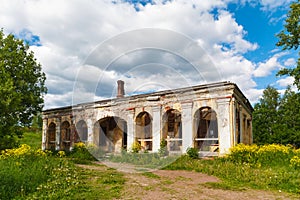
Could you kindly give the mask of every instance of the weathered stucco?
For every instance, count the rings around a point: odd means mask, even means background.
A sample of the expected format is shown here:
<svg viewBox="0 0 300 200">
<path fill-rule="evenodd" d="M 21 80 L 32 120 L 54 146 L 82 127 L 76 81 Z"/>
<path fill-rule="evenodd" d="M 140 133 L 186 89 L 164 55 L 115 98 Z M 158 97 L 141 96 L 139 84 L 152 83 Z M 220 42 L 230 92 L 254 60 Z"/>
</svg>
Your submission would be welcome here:
<svg viewBox="0 0 300 200">
<path fill-rule="evenodd" d="M 124 149 L 130 150 L 134 142 L 139 142 L 144 150 L 152 152 L 157 152 L 160 147 L 160 143 L 162 139 L 166 140 L 170 153 L 185 153 L 189 147 L 195 147 L 199 149 L 200 155 L 222 155 L 227 153 L 230 147 L 238 143 L 252 144 L 252 114 L 253 109 L 247 99 L 238 88 L 236 84 L 228 82 L 219 82 L 219 83 L 200 85 L 191 87 L 126 97 L 122 94 L 118 94 L 118 98 L 111 99 L 90 103 L 85 103 L 72 106 L 46 110 L 43 113 L 43 130 L 42 149 L 69 150 L 73 147 L 75 142 L 81 141 L 90 144 L 94 144 L 98 146 L 106 152 L 117 153 Z M 119 91 L 124 92 L 124 89 L 118 89 Z"/>
</svg>

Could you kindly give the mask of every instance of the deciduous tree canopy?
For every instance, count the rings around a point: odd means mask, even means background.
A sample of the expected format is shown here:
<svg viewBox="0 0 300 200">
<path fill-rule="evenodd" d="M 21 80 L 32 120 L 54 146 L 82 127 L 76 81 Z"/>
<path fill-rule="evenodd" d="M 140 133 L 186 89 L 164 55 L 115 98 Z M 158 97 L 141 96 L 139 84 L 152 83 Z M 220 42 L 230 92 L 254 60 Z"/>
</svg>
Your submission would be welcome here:
<svg viewBox="0 0 300 200">
<path fill-rule="evenodd" d="M 297 1 L 291 4 L 290 9 L 287 15 L 287 18 L 285 22 L 284 29 L 277 36 L 279 39 L 277 46 L 281 46 L 284 50 L 288 50 L 292 49 L 297 50 L 299 46 L 300 42 L 300 0 Z M 299 56 L 297 64 L 298 65 L 293 68 L 285 68 L 279 71 L 277 75 L 288 75 L 295 78 L 294 83 L 298 88 L 300 91 L 300 58 Z M 300 55 L 300 52 L 298 52 L 298 55 Z"/>
<path fill-rule="evenodd" d="M 288 87 L 281 99 L 278 92 L 275 88 L 269 86 L 264 90 L 263 95 L 259 102 L 254 106 L 253 119 L 253 128 L 254 142 L 260 144 L 276 143 L 283 144 L 291 144 L 300 147 L 300 94 L 294 92 Z"/>
<path fill-rule="evenodd" d="M 32 122 L 32 117 L 42 110 L 43 104 L 43 96 L 47 90 L 44 84 L 45 82 L 45 75 L 42 71 L 41 66 L 36 60 L 32 51 L 29 50 L 29 46 L 21 40 L 16 38 L 12 34 L 5 36 L 2 29 L 0 31 L 0 149 L 8 148 L 14 145 L 15 137 L 16 136 L 21 134 L 20 127 L 28 125 Z"/>
</svg>

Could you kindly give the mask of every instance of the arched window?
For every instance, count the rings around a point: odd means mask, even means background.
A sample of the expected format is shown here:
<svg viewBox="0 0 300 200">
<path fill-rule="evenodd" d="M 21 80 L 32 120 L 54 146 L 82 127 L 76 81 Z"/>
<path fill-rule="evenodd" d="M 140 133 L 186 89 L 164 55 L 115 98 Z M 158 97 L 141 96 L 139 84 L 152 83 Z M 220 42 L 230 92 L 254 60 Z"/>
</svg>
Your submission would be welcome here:
<svg viewBox="0 0 300 200">
<path fill-rule="evenodd" d="M 144 150 L 148 150 L 151 151 L 152 149 L 152 119 L 151 115 L 147 112 L 146 113 L 145 111 L 138 114 L 135 121 L 136 123 L 136 138 L 137 140 L 141 145 Z"/>
<path fill-rule="evenodd" d="M 163 124 L 162 139 L 166 140 L 167 142 L 167 147 L 168 151 L 181 151 L 182 145 L 182 133 L 181 118 L 181 114 L 178 110 L 174 109 L 169 109 L 163 116 Z"/>
<path fill-rule="evenodd" d="M 197 147 L 200 151 L 204 151 L 217 152 L 218 150 L 218 131 L 217 116 L 215 111 L 209 107 L 203 107 L 199 109 L 195 113 L 194 117 L 195 127 L 194 137 L 195 135 L 195 143 L 194 145 L 196 149 Z"/>
<path fill-rule="evenodd" d="M 56 138 L 56 124 L 52 122 L 51 122 L 48 127 L 47 136 L 47 149 L 54 150 L 55 150 Z"/>
<path fill-rule="evenodd" d="M 68 121 L 64 121 L 61 125 L 61 150 L 69 150 L 70 148 L 71 131 L 70 127 L 70 123 Z"/>
<path fill-rule="evenodd" d="M 127 123 L 124 119 L 117 117 L 106 117 L 97 121 L 94 126 L 94 140 L 95 144 L 99 146 L 103 151 L 108 152 L 121 152 L 122 149 L 126 149 L 127 147 Z"/>
<path fill-rule="evenodd" d="M 76 125 L 77 137 L 79 138 L 76 138 L 76 141 L 79 141 L 86 142 L 88 138 L 88 131 L 86 122 L 84 120 L 80 120 Z"/>
</svg>

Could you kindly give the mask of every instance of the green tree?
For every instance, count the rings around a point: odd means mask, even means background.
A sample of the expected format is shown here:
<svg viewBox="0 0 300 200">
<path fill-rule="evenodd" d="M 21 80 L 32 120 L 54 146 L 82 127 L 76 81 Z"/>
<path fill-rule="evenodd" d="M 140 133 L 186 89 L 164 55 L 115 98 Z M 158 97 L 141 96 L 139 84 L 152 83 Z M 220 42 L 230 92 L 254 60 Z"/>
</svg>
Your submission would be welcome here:
<svg viewBox="0 0 300 200">
<path fill-rule="evenodd" d="M 300 147 L 300 94 L 295 92 L 291 90 L 291 86 L 287 88 L 281 99 L 278 92 L 275 88 L 268 86 L 264 91 L 262 97 L 259 102 L 254 106 L 253 119 L 253 130 L 254 142 L 258 144 L 268 144 L 272 143 L 285 144 L 291 144 L 297 147 Z"/>
<path fill-rule="evenodd" d="M 281 100 L 280 105 L 278 112 L 280 117 L 280 124 L 279 129 L 280 129 L 276 143 L 289 144 L 296 145 L 294 146 L 300 147 L 300 94 L 292 91 L 290 87 L 288 87 L 283 96 Z"/>
<path fill-rule="evenodd" d="M 33 116 L 32 121 L 30 127 L 31 130 L 36 132 L 40 132 L 42 129 L 43 122 L 42 118 L 42 114 L 40 112 L 38 113 L 37 114 Z"/>
<path fill-rule="evenodd" d="M 44 84 L 46 79 L 45 75 L 42 71 L 41 66 L 36 60 L 32 51 L 29 50 L 29 46 L 19 39 L 10 34 L 6 36 L 4 35 L 3 30 L 0 30 L 0 149 L 9 148 L 15 145 L 16 137 L 22 135 L 21 127 L 30 125 L 32 121 L 33 116 L 42 110 L 43 104 L 43 96 L 47 90 Z"/>
<path fill-rule="evenodd" d="M 272 142 L 276 136 L 278 127 L 278 123 L 279 119 L 278 114 L 278 110 L 280 101 L 280 97 L 278 91 L 273 87 L 269 86 L 263 91 L 263 95 L 259 102 L 254 106 L 253 119 L 253 134 L 254 142 L 260 144 L 272 143 Z"/>
<path fill-rule="evenodd" d="M 277 36 L 279 39 L 278 43 L 275 45 L 280 46 L 285 50 L 290 50 L 292 49 L 297 50 L 299 46 L 300 42 L 300 25 L 299 27 L 300 19 L 300 0 L 294 2 L 290 5 L 290 9 L 287 15 L 287 19 L 285 21 L 284 30 L 281 31 Z M 298 88 L 300 91 L 300 58 L 298 58 L 297 64 L 298 65 L 293 68 L 285 68 L 281 69 L 278 73 L 278 75 L 288 75 L 295 78 L 294 83 Z M 298 52 L 298 55 L 300 55 L 300 52 Z"/>
</svg>

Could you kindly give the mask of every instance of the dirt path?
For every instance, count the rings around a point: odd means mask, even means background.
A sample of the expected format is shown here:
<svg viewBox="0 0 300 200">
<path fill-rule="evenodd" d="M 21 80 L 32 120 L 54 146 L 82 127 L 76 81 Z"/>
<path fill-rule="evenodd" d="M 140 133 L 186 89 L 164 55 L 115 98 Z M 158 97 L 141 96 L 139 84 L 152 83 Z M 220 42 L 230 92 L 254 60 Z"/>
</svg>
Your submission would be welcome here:
<svg viewBox="0 0 300 200">
<path fill-rule="evenodd" d="M 137 173 L 140 169 L 136 170 L 133 166 L 125 164 L 118 164 L 115 168 L 119 168 L 124 174 L 127 180 L 120 199 L 129 200 L 182 200 L 246 200 L 250 199 L 265 200 L 275 200 L 300 199 L 296 197 L 279 191 L 277 192 L 266 191 L 245 189 L 246 190 L 239 191 L 220 189 L 215 188 L 209 183 L 216 183 L 220 181 L 218 178 L 195 172 L 170 170 L 159 170 L 143 173 Z M 97 166 L 84 166 L 87 168 L 97 170 Z M 109 167 L 113 167 L 113 163 L 106 163 Z"/>
</svg>

